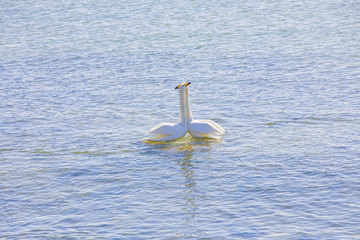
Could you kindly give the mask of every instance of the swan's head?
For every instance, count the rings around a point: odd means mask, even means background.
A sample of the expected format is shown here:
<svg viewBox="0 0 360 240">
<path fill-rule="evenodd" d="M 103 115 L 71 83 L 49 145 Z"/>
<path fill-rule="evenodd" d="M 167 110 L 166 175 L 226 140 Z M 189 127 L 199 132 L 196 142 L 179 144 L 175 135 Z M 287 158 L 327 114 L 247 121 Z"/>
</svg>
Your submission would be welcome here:
<svg viewBox="0 0 360 240">
<path fill-rule="evenodd" d="M 174 88 L 177 89 L 183 90 L 184 89 L 192 83 L 190 82 L 186 83 L 179 84 L 177 87 Z"/>
</svg>

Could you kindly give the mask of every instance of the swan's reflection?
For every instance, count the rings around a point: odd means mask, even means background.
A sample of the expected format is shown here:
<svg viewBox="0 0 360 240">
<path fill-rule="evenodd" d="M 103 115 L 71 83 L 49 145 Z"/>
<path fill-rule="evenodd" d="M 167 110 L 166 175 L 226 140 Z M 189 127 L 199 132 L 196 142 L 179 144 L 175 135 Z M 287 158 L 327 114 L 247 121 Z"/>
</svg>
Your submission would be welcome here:
<svg viewBox="0 0 360 240">
<path fill-rule="evenodd" d="M 165 151 L 169 153 L 174 153 L 179 156 L 176 163 L 180 166 L 180 171 L 184 178 L 184 189 L 183 194 L 184 204 L 182 208 L 185 213 L 185 222 L 190 222 L 196 217 L 199 206 L 199 198 L 202 194 L 199 193 L 196 188 L 197 186 L 195 169 L 196 161 L 195 157 L 197 152 L 210 151 L 214 145 L 218 144 L 221 140 L 199 138 L 185 137 L 176 141 L 166 142 L 158 143 L 160 142 L 146 142 L 149 144 L 155 149 Z"/>
<path fill-rule="evenodd" d="M 156 150 L 163 150 L 169 152 L 183 153 L 186 152 L 193 152 L 199 150 L 204 151 L 202 150 L 209 151 L 210 151 L 212 147 L 213 146 L 221 142 L 222 140 L 223 139 L 201 138 L 194 138 L 190 136 L 186 136 L 175 141 L 156 142 L 154 141 L 144 140 L 144 143 L 148 145 L 153 147 Z"/>
<path fill-rule="evenodd" d="M 181 174 L 182 174 L 185 180 L 184 185 L 184 193 L 183 195 L 184 201 L 183 210 L 186 212 L 185 219 L 186 222 L 191 222 L 195 218 L 198 208 L 198 204 L 196 203 L 197 195 L 196 186 L 197 184 L 194 178 L 194 165 L 193 161 L 197 162 L 193 157 L 194 150 L 192 146 L 184 148 L 179 148 L 179 152 L 182 150 L 183 157 L 178 159 L 177 164 L 179 165 Z"/>
</svg>

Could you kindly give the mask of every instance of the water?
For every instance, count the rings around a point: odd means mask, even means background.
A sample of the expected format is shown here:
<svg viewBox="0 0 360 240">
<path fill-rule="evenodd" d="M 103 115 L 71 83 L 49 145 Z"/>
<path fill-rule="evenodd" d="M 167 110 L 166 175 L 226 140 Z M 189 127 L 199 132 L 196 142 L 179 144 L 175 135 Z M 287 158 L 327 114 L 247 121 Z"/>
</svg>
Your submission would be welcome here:
<svg viewBox="0 0 360 240">
<path fill-rule="evenodd" d="M 99 1 L 4 1 L 0 5 L 0 131 L 0 239 L 320 239 L 357 239 L 360 235 L 360 34 L 360 5 L 357 1 Z M 194 117 L 213 120 L 226 129 L 227 133 L 221 140 L 204 140 L 187 137 L 174 142 L 153 144 L 142 141 L 148 129 L 161 122 L 176 122 L 179 118 L 177 84 L 192 81 L 190 99 Z"/>
</svg>

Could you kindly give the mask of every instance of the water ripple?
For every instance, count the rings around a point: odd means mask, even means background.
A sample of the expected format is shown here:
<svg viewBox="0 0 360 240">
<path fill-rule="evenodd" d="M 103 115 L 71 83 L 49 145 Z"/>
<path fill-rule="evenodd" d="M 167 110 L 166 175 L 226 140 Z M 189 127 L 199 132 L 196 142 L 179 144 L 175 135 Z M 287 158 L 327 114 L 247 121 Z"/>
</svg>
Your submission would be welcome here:
<svg viewBox="0 0 360 240">
<path fill-rule="evenodd" d="M 0 222 L 0 238 L 9 239 L 87 239 L 91 238 L 124 239 L 355 239 L 359 236 L 359 162 L 360 87 L 358 81 L 360 76 L 359 5 L 356 1 L 251 1 L 188 1 L 162 2 L 100 1 L 66 1 L 56 2 L 12 1 L 4 0 L 0 9 L 2 18 L 0 48 L 0 210 L 3 216 Z M 179 115 L 178 94 L 174 89 L 179 83 L 192 81 L 190 100 L 193 112 L 198 119 L 212 119 L 226 129 L 225 137 L 218 140 L 192 138 L 188 136 L 172 142 L 156 143 L 144 141 L 146 130 L 161 122 L 177 122 Z"/>
</svg>

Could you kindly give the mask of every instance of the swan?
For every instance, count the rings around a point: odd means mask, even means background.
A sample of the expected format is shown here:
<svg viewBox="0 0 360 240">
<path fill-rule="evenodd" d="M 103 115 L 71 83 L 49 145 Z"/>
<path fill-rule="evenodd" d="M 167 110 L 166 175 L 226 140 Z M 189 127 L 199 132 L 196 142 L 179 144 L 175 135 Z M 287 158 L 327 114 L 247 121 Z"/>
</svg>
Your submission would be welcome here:
<svg viewBox="0 0 360 240">
<path fill-rule="evenodd" d="M 185 108 L 187 123 L 188 132 L 194 137 L 220 138 L 219 137 L 219 135 L 225 134 L 225 130 L 220 126 L 211 120 L 195 120 L 192 114 L 189 103 L 189 85 L 192 83 L 190 82 L 182 85 L 186 86 L 185 91 Z"/>
<path fill-rule="evenodd" d="M 149 134 L 156 134 L 156 136 L 152 138 L 148 138 L 145 140 L 156 141 L 169 141 L 177 139 L 186 135 L 188 131 L 186 118 L 185 107 L 185 88 L 188 86 L 185 84 L 180 84 L 174 89 L 179 89 L 180 103 L 180 118 L 178 123 L 177 124 L 169 123 L 162 123 L 155 126 L 146 133 Z"/>
</svg>

